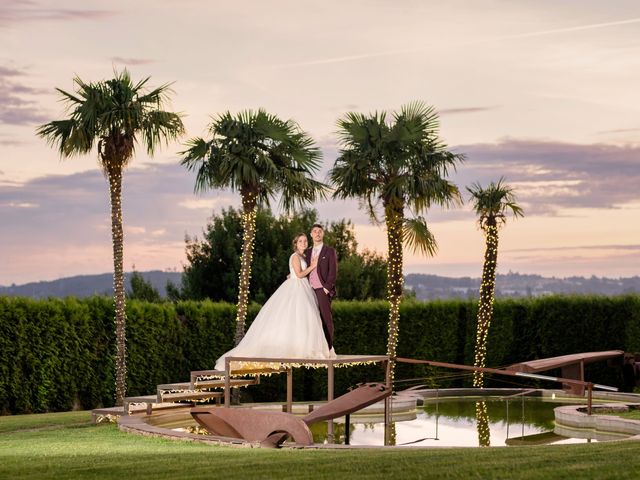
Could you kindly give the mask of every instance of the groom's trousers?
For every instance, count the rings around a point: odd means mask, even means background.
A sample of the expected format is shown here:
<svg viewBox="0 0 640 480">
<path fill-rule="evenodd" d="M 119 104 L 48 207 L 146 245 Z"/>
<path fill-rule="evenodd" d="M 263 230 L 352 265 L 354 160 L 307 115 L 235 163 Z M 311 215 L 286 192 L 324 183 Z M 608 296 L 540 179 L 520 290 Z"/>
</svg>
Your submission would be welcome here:
<svg viewBox="0 0 640 480">
<path fill-rule="evenodd" d="M 317 299 L 323 326 L 323 330 L 328 344 L 329 349 L 333 348 L 333 336 L 334 330 L 331 307 L 331 298 L 325 293 L 323 288 L 318 289 L 314 289 Z"/>
</svg>

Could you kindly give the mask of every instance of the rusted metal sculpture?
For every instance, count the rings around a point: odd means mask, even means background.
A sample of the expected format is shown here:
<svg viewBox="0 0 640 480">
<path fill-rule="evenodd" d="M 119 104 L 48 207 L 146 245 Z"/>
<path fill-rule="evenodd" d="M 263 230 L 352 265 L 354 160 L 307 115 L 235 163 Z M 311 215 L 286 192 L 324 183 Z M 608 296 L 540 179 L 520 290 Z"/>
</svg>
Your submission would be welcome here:
<svg viewBox="0 0 640 480">
<path fill-rule="evenodd" d="M 506 370 L 519 372 L 534 373 L 542 372 L 558 368 L 561 368 L 561 377 L 567 379 L 572 379 L 584 381 L 584 365 L 593 362 L 612 359 L 624 356 L 624 351 L 618 350 L 612 350 L 610 351 L 586 352 L 566 355 L 523 362 L 506 367 Z M 564 383 L 563 381 L 562 386 L 564 390 L 573 394 L 583 396 L 585 389 L 585 385 L 574 383 Z"/>
<path fill-rule="evenodd" d="M 289 413 L 269 412 L 244 408 L 210 407 L 196 407 L 191 410 L 191 414 L 198 423 L 214 435 L 244 439 L 251 442 L 260 442 L 263 446 L 276 447 L 282 444 L 288 437 L 292 437 L 295 443 L 301 445 L 310 445 L 314 442 L 308 426 L 321 421 L 334 419 L 350 414 L 379 401 L 383 400 L 391 395 L 391 389 L 382 383 L 366 383 L 327 403 L 302 418 L 297 417 Z"/>
</svg>

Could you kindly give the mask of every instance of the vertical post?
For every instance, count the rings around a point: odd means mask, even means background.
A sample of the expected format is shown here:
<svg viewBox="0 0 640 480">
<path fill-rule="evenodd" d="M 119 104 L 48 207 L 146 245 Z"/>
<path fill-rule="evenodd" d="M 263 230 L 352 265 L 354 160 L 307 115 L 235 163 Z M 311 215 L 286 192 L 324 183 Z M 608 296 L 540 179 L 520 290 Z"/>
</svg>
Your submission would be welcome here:
<svg viewBox="0 0 640 480">
<path fill-rule="evenodd" d="M 327 402 L 331 402 L 334 398 L 334 368 L 333 361 L 330 360 L 328 364 L 328 380 L 327 391 L 328 393 L 327 398 Z M 327 428 L 328 438 L 328 443 L 334 443 L 334 427 L 333 420 L 328 420 Z"/>
<path fill-rule="evenodd" d="M 593 383 L 589 382 L 587 386 L 588 398 L 588 415 L 591 415 L 592 413 L 592 391 Z"/>
<path fill-rule="evenodd" d="M 292 367 L 288 367 L 290 368 L 287 368 L 287 396 L 286 400 L 287 404 L 286 408 L 288 413 L 292 413 L 292 392 L 293 374 L 292 376 L 293 371 Z"/>
<path fill-rule="evenodd" d="M 350 414 L 346 414 L 345 417 L 345 445 L 350 445 Z"/>
<path fill-rule="evenodd" d="M 225 377 L 224 400 L 224 407 L 230 407 L 230 362 L 229 358 L 225 358 Z"/>
</svg>

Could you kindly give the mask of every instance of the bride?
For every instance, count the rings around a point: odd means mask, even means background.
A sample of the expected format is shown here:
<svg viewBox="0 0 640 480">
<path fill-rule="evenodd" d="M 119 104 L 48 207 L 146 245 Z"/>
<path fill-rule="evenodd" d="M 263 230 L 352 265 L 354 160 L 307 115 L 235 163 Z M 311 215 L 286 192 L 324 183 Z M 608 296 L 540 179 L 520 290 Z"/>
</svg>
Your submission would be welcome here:
<svg viewBox="0 0 640 480">
<path fill-rule="evenodd" d="M 308 245 L 307 236 L 303 233 L 298 233 L 293 240 L 294 253 L 289 257 L 289 266 L 290 276 L 274 293 L 263 306 L 243 338 L 237 346 L 220 357 L 216 362 L 215 370 L 225 371 L 225 357 L 230 356 L 303 359 L 307 358 L 320 359 L 335 358 L 335 351 L 329 349 L 323 330 L 315 293 L 309 283 L 307 277 L 316 267 L 317 259 L 311 260 L 311 265 L 307 265 L 304 255 Z M 250 366 L 241 364 L 242 369 Z"/>
</svg>

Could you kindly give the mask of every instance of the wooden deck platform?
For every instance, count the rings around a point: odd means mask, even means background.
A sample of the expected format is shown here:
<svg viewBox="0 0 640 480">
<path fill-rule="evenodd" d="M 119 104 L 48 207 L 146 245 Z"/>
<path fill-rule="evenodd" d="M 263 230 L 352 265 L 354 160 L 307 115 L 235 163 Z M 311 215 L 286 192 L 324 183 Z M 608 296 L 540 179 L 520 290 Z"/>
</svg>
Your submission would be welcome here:
<svg viewBox="0 0 640 480">
<path fill-rule="evenodd" d="M 229 408 L 231 396 L 230 394 L 232 375 L 258 374 L 266 368 L 272 373 L 278 373 L 283 372 L 287 374 L 286 412 L 291 413 L 293 398 L 293 369 L 304 367 L 327 367 L 327 401 L 331 402 L 334 398 L 334 371 L 336 367 L 345 367 L 358 365 L 380 363 L 385 366 L 385 385 L 390 385 L 389 357 L 385 355 L 336 355 L 335 358 L 328 359 L 306 358 L 243 357 L 225 357 L 225 371 L 223 372 L 225 384 L 224 395 L 224 406 Z M 389 397 L 385 401 L 385 425 L 390 423 Z M 328 420 L 328 435 L 332 442 L 334 430 L 333 420 Z"/>
</svg>

